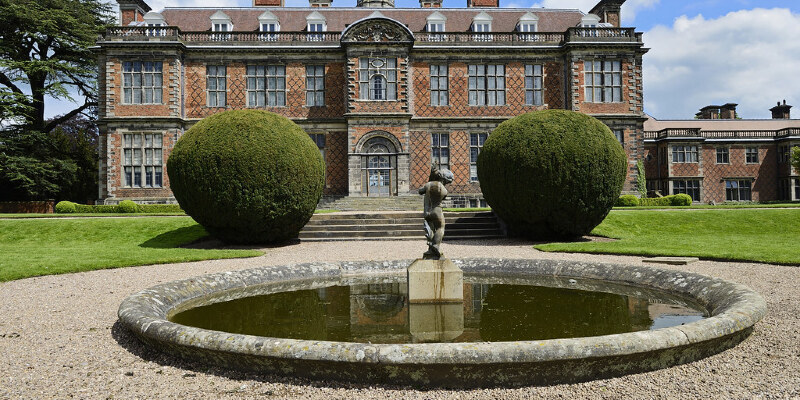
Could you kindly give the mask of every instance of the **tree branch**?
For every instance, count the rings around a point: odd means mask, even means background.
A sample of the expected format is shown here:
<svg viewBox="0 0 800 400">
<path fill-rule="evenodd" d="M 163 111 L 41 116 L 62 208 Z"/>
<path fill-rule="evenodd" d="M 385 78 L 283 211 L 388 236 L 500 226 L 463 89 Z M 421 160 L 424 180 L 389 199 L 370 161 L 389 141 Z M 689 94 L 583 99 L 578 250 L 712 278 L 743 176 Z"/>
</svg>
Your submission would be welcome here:
<svg viewBox="0 0 800 400">
<path fill-rule="evenodd" d="M 10 88 L 14 93 L 22 95 L 26 95 L 25 94 L 20 88 L 16 86 L 13 82 L 4 72 L 0 72 L 0 84 L 2 84 Z"/>
<path fill-rule="evenodd" d="M 90 102 L 86 102 L 81 106 L 63 115 L 53 119 L 44 126 L 43 131 L 45 132 L 49 132 L 57 126 L 62 123 L 68 120 L 76 115 L 80 114 L 86 109 L 92 106 L 96 106 L 97 102 L 92 101 Z"/>
</svg>

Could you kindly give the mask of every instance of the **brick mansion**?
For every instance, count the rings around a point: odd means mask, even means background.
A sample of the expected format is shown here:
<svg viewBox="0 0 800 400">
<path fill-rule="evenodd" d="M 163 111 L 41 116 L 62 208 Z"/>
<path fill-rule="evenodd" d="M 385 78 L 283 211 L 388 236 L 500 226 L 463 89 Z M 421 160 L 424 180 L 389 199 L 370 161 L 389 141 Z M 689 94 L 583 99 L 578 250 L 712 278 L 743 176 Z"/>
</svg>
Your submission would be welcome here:
<svg viewBox="0 0 800 400">
<path fill-rule="evenodd" d="M 302 127 L 319 147 L 326 164 L 325 197 L 401 196 L 413 194 L 427 181 L 432 161 L 451 169 L 456 179 L 449 187 L 451 206 L 483 206 L 475 161 L 489 133 L 502 121 L 525 112 L 552 108 L 574 110 L 594 116 L 610 126 L 629 158 L 624 191 L 636 191 L 638 160 L 645 163 L 648 189 L 666 194 L 688 193 L 697 201 L 800 199 L 800 183 L 786 161 L 790 145 L 800 144 L 800 121 L 789 119 L 789 105 L 772 108 L 776 119 L 759 121 L 723 120 L 732 105 L 706 108 L 708 119 L 660 122 L 643 114 L 642 57 L 647 52 L 640 32 L 620 25 L 620 9 L 625 0 L 602 0 L 587 14 L 577 10 L 534 8 L 500 8 L 497 0 L 467 0 L 466 8 L 442 8 L 442 0 L 420 0 L 420 8 L 394 8 L 394 0 L 358 0 L 357 7 L 332 7 L 332 0 L 309 0 L 309 7 L 284 7 L 282 0 L 254 0 L 251 8 L 168 8 L 154 13 L 144 0 L 119 0 L 121 26 L 108 29 L 95 48 L 99 62 L 100 200 L 109 204 L 129 199 L 140 202 L 174 202 L 165 168 L 171 148 L 184 132 L 205 116 L 229 109 L 262 109 L 286 116 Z"/>
</svg>

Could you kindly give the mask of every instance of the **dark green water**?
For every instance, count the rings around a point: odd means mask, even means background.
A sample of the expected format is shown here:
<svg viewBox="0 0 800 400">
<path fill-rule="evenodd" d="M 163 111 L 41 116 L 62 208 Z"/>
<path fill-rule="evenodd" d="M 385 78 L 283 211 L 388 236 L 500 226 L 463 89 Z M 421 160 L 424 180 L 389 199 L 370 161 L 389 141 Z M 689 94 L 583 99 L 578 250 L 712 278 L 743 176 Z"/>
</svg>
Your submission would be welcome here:
<svg viewBox="0 0 800 400">
<path fill-rule="evenodd" d="M 405 282 L 395 282 L 331 287 L 254 296 L 197 307 L 176 314 L 169 319 L 179 324 L 220 331 L 270 337 L 316 340 L 380 343 L 516 341 L 594 336 L 654 329 L 684 324 L 705 318 L 707 312 L 675 297 L 650 291 L 641 296 L 564 288 L 511 284 L 464 283 L 464 304 L 438 306 L 407 304 Z"/>
</svg>

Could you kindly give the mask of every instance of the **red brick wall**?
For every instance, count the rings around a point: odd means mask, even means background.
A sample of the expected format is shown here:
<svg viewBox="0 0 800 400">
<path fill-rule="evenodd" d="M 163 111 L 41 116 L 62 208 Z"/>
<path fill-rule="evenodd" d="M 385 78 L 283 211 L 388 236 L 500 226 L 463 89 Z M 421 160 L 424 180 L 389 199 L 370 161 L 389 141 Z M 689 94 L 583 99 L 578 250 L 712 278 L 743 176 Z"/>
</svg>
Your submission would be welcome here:
<svg viewBox="0 0 800 400">
<path fill-rule="evenodd" d="M 775 145 L 754 145 L 735 145 L 729 146 L 729 164 L 716 164 L 716 146 L 703 145 L 703 174 L 705 178 L 703 185 L 703 202 L 713 201 L 720 202 L 725 201 L 725 178 L 744 178 L 751 177 L 755 178 L 752 188 L 752 201 L 768 201 L 777 199 L 777 149 Z M 745 147 L 759 147 L 759 164 L 746 164 Z"/>
<path fill-rule="evenodd" d="M 264 107 L 263 109 L 292 118 L 332 118 L 341 117 L 344 113 L 344 63 L 330 63 L 325 66 L 325 106 L 319 107 L 306 107 L 306 97 L 305 67 L 308 63 L 303 63 L 290 63 L 286 65 L 286 107 Z M 227 83 L 227 107 L 208 107 L 206 89 L 206 62 L 188 62 L 186 66 L 186 106 L 188 118 L 203 118 L 209 115 L 228 109 L 247 109 L 247 101 L 246 63 L 226 63 Z"/>
<path fill-rule="evenodd" d="M 348 171 L 347 132 L 328 132 L 326 135 L 326 146 L 325 150 L 326 158 L 326 184 L 324 190 L 324 195 L 346 195 L 348 192 Z"/>
<path fill-rule="evenodd" d="M 544 64 L 543 79 L 545 104 L 541 106 L 533 106 L 525 105 L 525 76 L 524 63 L 516 62 L 505 64 L 506 106 L 469 106 L 468 87 L 468 64 L 459 62 L 448 63 L 448 81 L 448 106 L 430 106 L 430 62 L 415 62 L 413 66 L 414 98 L 413 111 L 415 116 L 425 117 L 494 116 L 513 116 L 527 112 L 550 108 L 563 108 L 563 81 L 561 64 L 552 62 Z"/>
<path fill-rule="evenodd" d="M 476 182 L 470 182 L 469 169 L 470 165 L 469 154 L 469 133 L 465 131 L 437 130 L 428 131 L 423 130 L 410 132 L 411 147 L 410 188 L 413 191 L 425 184 L 429 178 L 431 163 L 431 133 L 449 133 L 450 169 L 454 175 L 454 181 L 448 185 L 448 191 L 453 194 L 474 193 L 480 193 L 480 185 Z"/>
</svg>

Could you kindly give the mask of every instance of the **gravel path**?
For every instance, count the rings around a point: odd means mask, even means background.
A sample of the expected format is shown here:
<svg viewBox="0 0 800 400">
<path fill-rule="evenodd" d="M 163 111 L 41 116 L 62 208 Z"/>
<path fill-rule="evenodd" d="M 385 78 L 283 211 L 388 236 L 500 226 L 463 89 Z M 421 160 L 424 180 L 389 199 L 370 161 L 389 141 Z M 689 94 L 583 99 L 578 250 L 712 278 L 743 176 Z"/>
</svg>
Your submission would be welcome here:
<svg viewBox="0 0 800 400">
<path fill-rule="evenodd" d="M 407 388 L 366 386 L 304 380 L 227 371 L 172 358 L 146 348 L 117 324 L 116 312 L 121 300 L 129 294 L 162 282 L 213 272 L 311 261 L 373 259 L 409 259 L 426 249 L 423 241 L 387 241 L 383 242 L 315 242 L 265 249 L 266 255 L 252 259 L 221 260 L 126 268 L 27 279 L 0 284 L 0 398 L 18 399 L 79 398 L 83 399 L 130 398 L 237 398 L 375 399 L 570 398 L 800 398 L 800 268 L 760 264 L 712 262 L 703 261 L 675 268 L 719 277 L 748 285 L 764 296 L 769 306 L 768 316 L 756 326 L 752 336 L 733 349 L 700 361 L 659 371 L 572 385 L 465 391 L 420 391 Z M 642 258 L 634 257 L 541 253 L 527 243 L 504 239 L 490 241 L 445 243 L 443 250 L 451 257 L 555 258 L 591 260 L 640 264 Z"/>
</svg>

